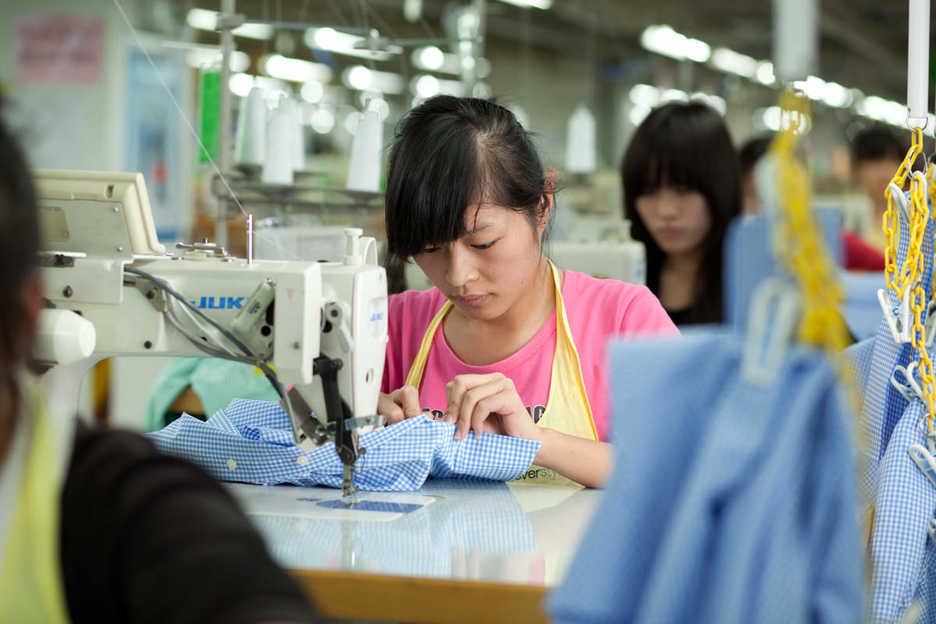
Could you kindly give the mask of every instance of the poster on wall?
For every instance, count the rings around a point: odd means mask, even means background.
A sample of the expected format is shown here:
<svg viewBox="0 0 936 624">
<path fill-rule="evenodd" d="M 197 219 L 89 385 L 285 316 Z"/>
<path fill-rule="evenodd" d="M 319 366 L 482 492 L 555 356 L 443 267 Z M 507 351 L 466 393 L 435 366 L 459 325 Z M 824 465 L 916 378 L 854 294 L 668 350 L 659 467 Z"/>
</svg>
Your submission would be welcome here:
<svg viewBox="0 0 936 624">
<path fill-rule="evenodd" d="M 104 25 L 101 19 L 62 15 L 37 15 L 18 18 L 16 25 L 16 73 L 18 82 L 24 84 L 49 83 L 93 84 L 101 81 L 104 58 Z"/>
<path fill-rule="evenodd" d="M 150 200 L 151 209 L 159 238 L 169 246 L 187 234 L 190 211 L 185 208 L 191 203 L 189 195 L 190 155 L 189 144 L 184 140 L 189 134 L 172 100 L 183 103 L 188 101 L 186 90 L 187 67 L 181 58 L 170 56 L 152 56 L 153 64 L 137 48 L 128 51 L 124 135 L 124 170 L 143 172 Z"/>
</svg>

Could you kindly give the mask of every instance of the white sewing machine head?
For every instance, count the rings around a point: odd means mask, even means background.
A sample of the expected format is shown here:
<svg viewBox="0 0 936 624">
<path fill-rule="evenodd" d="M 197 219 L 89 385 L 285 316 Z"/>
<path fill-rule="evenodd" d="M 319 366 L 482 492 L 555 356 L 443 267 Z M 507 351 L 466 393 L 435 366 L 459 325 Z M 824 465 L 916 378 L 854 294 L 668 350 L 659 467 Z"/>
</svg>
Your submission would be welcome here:
<svg viewBox="0 0 936 624">
<path fill-rule="evenodd" d="M 102 359 L 118 355 L 142 355 L 223 357 L 252 363 L 265 372 L 282 397 L 291 417 L 296 443 L 305 448 L 333 438 L 348 472 L 357 457 L 357 432 L 378 425 L 377 407 L 387 339 L 387 289 L 384 269 L 377 264 L 375 239 L 361 237 L 361 230 L 345 230 L 347 252 L 343 262 L 320 263 L 237 259 L 209 242 L 180 246 L 177 254 L 168 253 L 157 239 L 142 174 L 36 171 L 44 245 L 41 260 L 45 294 L 52 307 L 41 318 L 37 360 L 87 367 Z M 309 418 L 309 408 L 321 419 Z"/>
</svg>

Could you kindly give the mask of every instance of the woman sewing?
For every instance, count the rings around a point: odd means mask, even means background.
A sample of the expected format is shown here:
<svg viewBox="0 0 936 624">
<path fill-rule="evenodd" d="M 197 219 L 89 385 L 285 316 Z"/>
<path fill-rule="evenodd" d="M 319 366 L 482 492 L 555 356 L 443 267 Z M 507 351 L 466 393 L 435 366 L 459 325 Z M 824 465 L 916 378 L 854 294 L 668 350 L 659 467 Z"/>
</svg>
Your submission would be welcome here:
<svg viewBox="0 0 936 624">
<path fill-rule="evenodd" d="M 436 287 L 426 291 L 410 291 L 391 297 L 389 307 L 389 340 L 379 410 L 390 424 L 425 412 L 456 425 L 455 438 L 489 432 L 541 441 L 541 447 L 526 478 L 535 481 L 571 480 L 590 487 L 601 486 L 611 471 L 611 453 L 607 442 L 610 408 L 604 358 L 604 345 L 611 336 L 672 335 L 679 333 L 648 288 L 561 270 L 544 256 L 544 240 L 555 205 L 553 183 L 546 174 L 530 137 L 508 109 L 486 100 L 438 96 L 413 109 L 400 121 L 391 147 L 386 194 L 387 249 L 395 258 L 415 261 Z"/>
</svg>

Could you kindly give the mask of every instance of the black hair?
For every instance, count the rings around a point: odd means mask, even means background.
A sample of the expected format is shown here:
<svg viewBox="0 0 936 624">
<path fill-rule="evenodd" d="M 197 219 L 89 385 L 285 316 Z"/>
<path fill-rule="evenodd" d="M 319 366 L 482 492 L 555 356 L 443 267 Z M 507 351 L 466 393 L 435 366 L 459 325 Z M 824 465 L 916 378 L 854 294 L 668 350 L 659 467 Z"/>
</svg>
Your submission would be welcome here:
<svg viewBox="0 0 936 624">
<path fill-rule="evenodd" d="M 740 148 L 738 152 L 739 163 L 742 177 L 746 176 L 752 172 L 762 157 L 766 155 L 774 138 L 772 134 L 765 134 L 748 139 Z"/>
<path fill-rule="evenodd" d="M 901 162 L 909 149 L 909 145 L 901 139 L 887 127 L 882 125 L 874 125 L 857 132 L 852 140 L 851 151 L 853 163 L 857 165 L 862 162 L 888 159 L 894 162 L 895 166 Z"/>
<path fill-rule="evenodd" d="M 388 253 L 399 260 L 422 252 L 428 246 L 452 242 L 465 234 L 465 213 L 468 208 L 489 202 L 524 213 L 534 224 L 542 217 L 548 204 L 544 199 L 553 192 L 530 135 L 507 108 L 489 100 L 437 95 L 409 111 L 397 125 L 390 150 L 385 201 L 385 211 Z"/>
<path fill-rule="evenodd" d="M 4 101 L 0 97 L 0 356 L 5 374 L 9 374 L 12 365 L 19 364 L 17 360 L 29 356 L 24 352 L 32 343 L 32 336 L 27 335 L 25 303 L 22 299 L 22 290 L 27 281 L 35 276 L 37 270 L 40 239 L 36 197 L 31 170 L 24 153 L 10 130 L 3 123 Z"/>
<path fill-rule="evenodd" d="M 653 110 L 638 127 L 624 155 L 621 166 L 625 217 L 631 221 L 633 238 L 645 244 L 647 253 L 647 286 L 659 296 L 660 277 L 665 255 L 644 224 L 636 208 L 637 198 L 667 186 L 697 191 L 705 198 L 711 219 L 710 230 L 703 243 L 703 258 L 697 274 L 693 304 L 684 317 L 687 323 L 719 323 L 723 316 L 722 287 L 722 250 L 725 232 L 730 222 L 740 212 L 740 168 L 737 156 L 725 124 L 717 111 L 700 102 L 679 103 L 675 102 L 663 105 Z"/>
</svg>

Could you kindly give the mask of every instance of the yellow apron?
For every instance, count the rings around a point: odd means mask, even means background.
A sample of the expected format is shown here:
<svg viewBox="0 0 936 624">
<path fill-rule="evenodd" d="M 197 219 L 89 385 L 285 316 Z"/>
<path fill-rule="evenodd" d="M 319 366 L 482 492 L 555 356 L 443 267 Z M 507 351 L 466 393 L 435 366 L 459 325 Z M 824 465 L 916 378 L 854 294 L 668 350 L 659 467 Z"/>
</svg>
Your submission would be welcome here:
<svg viewBox="0 0 936 624">
<path fill-rule="evenodd" d="M 550 266 L 555 288 L 555 303 L 557 332 L 555 353 L 552 366 L 550 388 L 545 412 L 536 425 L 554 429 L 565 434 L 597 441 L 598 437 L 582 374 L 579 356 L 572 337 L 561 293 L 561 280 L 559 271 L 550 261 Z M 420 348 L 408 373 L 406 383 L 419 389 L 434 337 L 446 315 L 454 305 L 448 300 L 431 321 L 423 338 Z M 533 465 L 515 482 L 538 483 L 575 483 L 551 470 Z"/>
<path fill-rule="evenodd" d="M 62 453 L 54 437 L 67 434 L 55 430 L 50 413 L 45 407 L 34 382 L 28 381 L 20 384 L 23 402 L 17 427 L 31 426 L 32 431 L 23 463 L 21 485 L 13 513 L 0 566 L 0 622 L 57 624 L 68 622 L 60 562 L 60 519 L 61 471 L 67 454 Z"/>
</svg>

